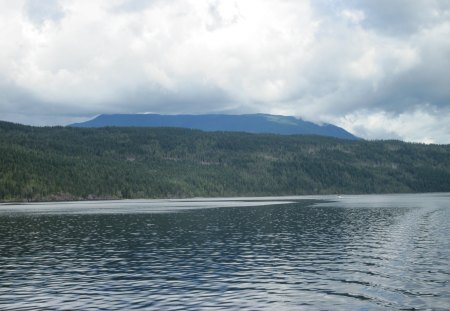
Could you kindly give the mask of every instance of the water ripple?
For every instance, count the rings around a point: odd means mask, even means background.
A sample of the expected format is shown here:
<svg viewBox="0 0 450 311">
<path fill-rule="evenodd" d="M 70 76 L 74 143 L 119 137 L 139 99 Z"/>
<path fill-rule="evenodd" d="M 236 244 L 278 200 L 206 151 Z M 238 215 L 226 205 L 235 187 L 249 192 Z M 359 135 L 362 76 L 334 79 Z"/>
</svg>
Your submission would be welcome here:
<svg viewBox="0 0 450 311">
<path fill-rule="evenodd" d="M 403 309 L 450 310 L 450 201 L 447 195 L 400 196 L 358 196 L 345 198 L 336 202 L 311 205 L 307 203 L 245 207 L 223 207 L 223 202 L 214 209 L 199 209 L 190 207 L 189 211 L 166 213 L 143 213 L 140 206 L 137 213 L 129 210 L 131 201 L 122 210 L 116 205 L 106 213 L 96 212 L 94 206 L 82 205 L 89 213 L 61 212 L 49 213 L 50 207 L 44 207 L 45 213 L 0 213 L 0 309 L 5 310 L 166 310 L 206 309 L 349 310 L 382 310 Z"/>
</svg>

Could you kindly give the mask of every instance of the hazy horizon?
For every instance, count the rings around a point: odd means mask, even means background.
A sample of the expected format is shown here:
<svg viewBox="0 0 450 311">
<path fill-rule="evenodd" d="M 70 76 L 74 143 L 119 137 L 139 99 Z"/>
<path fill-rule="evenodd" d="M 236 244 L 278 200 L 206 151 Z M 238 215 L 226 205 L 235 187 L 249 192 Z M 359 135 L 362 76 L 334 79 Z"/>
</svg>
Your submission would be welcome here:
<svg viewBox="0 0 450 311">
<path fill-rule="evenodd" d="M 415 142 L 450 144 L 450 39 L 450 3 L 444 0 L 340 1 L 207 0 L 203 1 L 185 0 L 166 1 L 156 0 L 45 0 L 0 1 L 0 120 L 32 125 L 64 125 L 88 120 L 100 114 L 134 113 L 183 114 L 238 114 L 259 113 L 292 116 L 317 123 L 330 123 L 341 127 L 357 136 L 368 139 L 398 139 Z"/>
</svg>

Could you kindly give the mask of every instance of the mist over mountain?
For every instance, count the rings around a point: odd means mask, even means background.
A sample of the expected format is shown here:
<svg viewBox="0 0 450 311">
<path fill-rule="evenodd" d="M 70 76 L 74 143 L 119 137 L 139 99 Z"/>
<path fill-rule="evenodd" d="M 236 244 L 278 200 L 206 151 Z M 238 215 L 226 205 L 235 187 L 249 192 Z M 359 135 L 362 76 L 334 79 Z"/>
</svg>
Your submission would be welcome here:
<svg viewBox="0 0 450 311">
<path fill-rule="evenodd" d="M 221 114 L 189 115 L 171 115 L 149 114 L 102 114 L 91 120 L 81 123 L 72 124 L 73 127 L 106 127 L 110 126 L 123 127 L 173 127 L 195 129 L 211 132 L 217 131 L 232 132 L 263 133 L 287 135 L 315 135 L 333 137 L 354 140 L 359 138 L 341 128 L 331 124 L 323 124 L 321 125 L 306 121 L 290 116 L 284 116 L 264 114 L 229 115 Z"/>
</svg>

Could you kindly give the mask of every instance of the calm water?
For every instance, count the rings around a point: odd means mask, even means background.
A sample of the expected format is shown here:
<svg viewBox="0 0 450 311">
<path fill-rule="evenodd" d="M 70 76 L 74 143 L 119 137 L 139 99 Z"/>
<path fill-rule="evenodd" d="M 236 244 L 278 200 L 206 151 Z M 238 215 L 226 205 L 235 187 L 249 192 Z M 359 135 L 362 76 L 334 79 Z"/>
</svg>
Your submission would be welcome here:
<svg viewBox="0 0 450 311">
<path fill-rule="evenodd" d="M 264 200 L 257 202 L 221 201 L 140 201 L 21 205 L 0 205 L 0 310 L 121 310 L 140 309 L 157 310 L 214 309 L 327 310 L 372 310 L 413 309 L 450 310 L 450 194 L 433 194 L 428 195 L 346 196 L 330 203 L 313 203 L 309 201 L 289 203 L 293 198 L 283 198 L 278 206 Z"/>
</svg>

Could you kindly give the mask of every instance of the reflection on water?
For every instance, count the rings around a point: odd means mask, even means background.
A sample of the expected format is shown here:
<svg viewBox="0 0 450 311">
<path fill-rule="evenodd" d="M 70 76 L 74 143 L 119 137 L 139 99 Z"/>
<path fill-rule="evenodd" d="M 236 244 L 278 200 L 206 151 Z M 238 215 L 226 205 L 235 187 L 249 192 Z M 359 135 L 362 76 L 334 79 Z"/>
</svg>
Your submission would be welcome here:
<svg viewBox="0 0 450 311">
<path fill-rule="evenodd" d="M 224 309 L 335 310 L 450 309 L 450 198 L 447 194 L 433 195 L 361 196 L 345 197 L 334 202 L 311 205 L 311 201 L 291 204 L 244 207 L 237 203 L 217 205 L 213 202 L 206 203 L 217 208 L 208 209 L 193 202 L 179 206 L 170 213 L 144 213 L 141 208 L 119 205 L 127 203 L 101 203 L 114 205 L 113 210 L 91 206 L 86 210 L 73 208 L 67 213 L 46 205 L 35 206 L 32 213 L 27 205 L 21 212 L 11 213 L 12 206 L 0 206 L 0 310 L 50 310 L 91 309 L 118 310 L 141 309 Z"/>
</svg>

